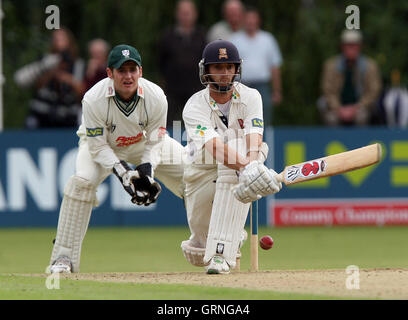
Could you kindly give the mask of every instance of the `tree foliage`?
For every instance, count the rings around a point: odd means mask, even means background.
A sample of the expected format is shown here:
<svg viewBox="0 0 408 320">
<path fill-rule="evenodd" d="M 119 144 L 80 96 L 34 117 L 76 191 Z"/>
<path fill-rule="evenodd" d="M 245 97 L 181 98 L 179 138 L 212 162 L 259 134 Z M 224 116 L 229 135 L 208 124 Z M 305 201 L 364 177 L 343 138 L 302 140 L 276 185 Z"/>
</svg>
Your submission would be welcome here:
<svg viewBox="0 0 408 320">
<path fill-rule="evenodd" d="M 284 60 L 282 72 L 284 102 L 276 110 L 274 121 L 275 125 L 317 125 L 319 121 L 315 106 L 316 100 L 320 94 L 320 75 L 323 61 L 339 51 L 339 33 L 344 29 L 347 16 L 345 9 L 350 4 L 358 5 L 360 12 L 360 24 L 364 37 L 364 52 L 376 60 L 380 67 L 385 85 L 389 83 L 390 72 L 394 69 L 401 70 L 403 82 L 407 85 L 408 61 L 407 56 L 408 36 L 406 22 L 408 18 L 408 2 L 404 0 L 383 1 L 289 0 L 284 1 L 272 0 L 247 0 L 243 3 L 259 8 L 263 19 L 263 28 L 273 34 L 278 40 Z M 62 24 L 72 30 L 77 39 L 81 56 L 87 59 L 87 43 L 94 38 L 103 38 L 113 45 L 121 43 L 129 43 L 138 48 L 142 55 L 145 77 L 154 81 L 158 81 L 157 58 L 157 42 L 164 28 L 174 23 L 174 11 L 176 0 L 48 0 L 3 0 L 3 62 L 6 81 L 4 90 L 5 128 L 17 128 L 22 126 L 31 92 L 17 87 L 13 80 L 13 73 L 20 67 L 36 59 L 47 50 L 51 31 L 45 28 L 46 13 L 45 8 L 49 5 L 57 5 L 60 9 Z M 220 19 L 222 2 L 218 0 L 195 0 L 199 13 L 199 23 L 207 28 Z"/>
</svg>

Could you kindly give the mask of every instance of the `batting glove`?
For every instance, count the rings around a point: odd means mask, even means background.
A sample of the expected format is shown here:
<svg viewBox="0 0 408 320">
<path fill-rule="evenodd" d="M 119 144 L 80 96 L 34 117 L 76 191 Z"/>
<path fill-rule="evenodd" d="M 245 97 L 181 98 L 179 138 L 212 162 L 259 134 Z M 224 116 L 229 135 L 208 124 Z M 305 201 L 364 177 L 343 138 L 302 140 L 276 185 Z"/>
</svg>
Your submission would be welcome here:
<svg viewBox="0 0 408 320">
<path fill-rule="evenodd" d="M 246 166 L 241 174 L 239 179 L 240 183 L 233 191 L 235 197 L 240 201 L 245 203 L 258 200 L 262 197 L 279 192 L 282 187 L 282 183 L 277 180 L 276 177 L 277 173 L 273 170 L 268 168 L 261 163 L 257 161 L 253 161 Z"/>
</svg>

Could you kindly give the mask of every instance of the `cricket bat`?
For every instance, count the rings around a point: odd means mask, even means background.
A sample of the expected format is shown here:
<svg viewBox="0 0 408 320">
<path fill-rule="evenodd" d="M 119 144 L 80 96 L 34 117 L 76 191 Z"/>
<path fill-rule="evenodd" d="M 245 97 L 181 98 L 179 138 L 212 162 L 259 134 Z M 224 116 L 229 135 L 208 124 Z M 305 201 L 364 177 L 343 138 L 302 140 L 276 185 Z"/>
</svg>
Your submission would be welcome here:
<svg viewBox="0 0 408 320">
<path fill-rule="evenodd" d="M 301 163 L 288 166 L 276 177 L 278 180 L 286 185 L 290 185 L 302 182 L 340 174 L 372 165 L 378 163 L 381 159 L 382 149 L 379 143 L 374 144 L 344 152 L 317 159 L 308 161 Z"/>
<path fill-rule="evenodd" d="M 276 176 L 277 180 L 287 185 L 290 185 L 302 182 L 340 174 L 372 165 L 378 163 L 381 159 L 382 152 L 381 145 L 377 143 L 349 151 L 336 154 L 325 157 L 296 164 L 285 167 L 283 171 Z M 250 253 L 251 259 L 251 271 L 258 271 L 258 250 L 257 211 L 255 215 L 251 204 L 251 249 Z"/>
</svg>

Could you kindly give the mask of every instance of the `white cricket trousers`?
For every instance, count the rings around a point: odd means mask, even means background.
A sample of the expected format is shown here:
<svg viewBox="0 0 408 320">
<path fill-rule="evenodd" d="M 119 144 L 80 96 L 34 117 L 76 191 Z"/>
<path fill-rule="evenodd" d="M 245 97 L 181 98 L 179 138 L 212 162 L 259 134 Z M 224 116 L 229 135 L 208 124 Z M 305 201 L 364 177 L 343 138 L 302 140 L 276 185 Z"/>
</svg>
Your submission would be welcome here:
<svg viewBox="0 0 408 320">
<path fill-rule="evenodd" d="M 211 217 L 212 207 L 216 189 L 217 171 L 217 165 L 190 164 L 185 166 L 184 181 L 186 185 L 185 200 L 185 204 L 187 213 L 187 217 L 191 235 L 189 239 L 192 246 L 200 248 L 205 248 L 207 239 L 209 225 Z"/>
</svg>

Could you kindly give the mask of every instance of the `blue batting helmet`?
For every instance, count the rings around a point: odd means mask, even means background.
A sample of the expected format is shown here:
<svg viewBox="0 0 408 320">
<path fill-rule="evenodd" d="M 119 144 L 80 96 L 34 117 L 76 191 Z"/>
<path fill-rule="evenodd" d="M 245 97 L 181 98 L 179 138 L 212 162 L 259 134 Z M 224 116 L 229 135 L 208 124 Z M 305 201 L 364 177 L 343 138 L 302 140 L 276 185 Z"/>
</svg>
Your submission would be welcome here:
<svg viewBox="0 0 408 320">
<path fill-rule="evenodd" d="M 238 74 L 241 78 L 241 71 L 242 59 L 240 58 L 238 50 L 234 44 L 228 41 L 224 40 L 216 40 L 211 42 L 204 48 L 202 58 L 199 64 L 199 75 L 201 83 L 205 85 L 212 84 L 220 91 L 230 91 L 232 84 L 226 87 L 219 87 L 216 83 L 211 81 L 207 66 L 211 64 L 226 63 L 232 63 L 236 65 L 236 77 Z"/>
</svg>

